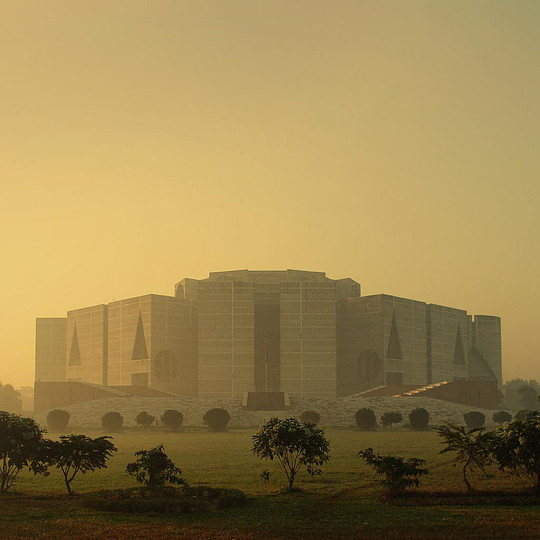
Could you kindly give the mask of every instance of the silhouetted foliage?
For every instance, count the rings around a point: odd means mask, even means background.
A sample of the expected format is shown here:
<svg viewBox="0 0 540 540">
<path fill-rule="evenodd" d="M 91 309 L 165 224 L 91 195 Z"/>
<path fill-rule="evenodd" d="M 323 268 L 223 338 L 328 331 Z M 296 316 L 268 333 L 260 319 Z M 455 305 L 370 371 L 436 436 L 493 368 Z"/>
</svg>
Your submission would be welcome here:
<svg viewBox="0 0 540 540">
<path fill-rule="evenodd" d="M 320 414 L 317 412 L 313 410 L 306 410 L 300 415 L 300 419 L 302 423 L 310 423 L 316 425 L 318 425 L 320 421 Z"/>
<path fill-rule="evenodd" d="M 380 482 L 390 494 L 394 494 L 405 491 L 409 487 L 418 487 L 420 483 L 419 477 L 423 475 L 428 474 L 428 470 L 420 467 L 426 463 L 425 460 L 417 458 L 410 458 L 406 460 L 403 457 L 388 455 L 375 454 L 372 448 L 368 448 L 359 452 L 359 454 L 369 466 L 373 468 L 377 476 L 382 477 Z"/>
<path fill-rule="evenodd" d="M 501 470 L 508 470 L 512 472 L 526 474 L 533 482 L 536 489 L 540 490 L 540 412 L 536 411 L 530 413 L 523 419 L 516 419 L 498 428 L 492 446 L 493 455 Z"/>
<path fill-rule="evenodd" d="M 362 408 L 356 411 L 355 416 L 356 425 L 362 430 L 375 430 L 377 425 L 375 414 L 373 410 L 369 408 Z"/>
<path fill-rule="evenodd" d="M 485 466 L 491 463 L 491 445 L 494 436 L 493 432 L 485 432 L 483 428 L 477 428 L 467 429 L 463 426 L 458 426 L 451 424 L 446 424 L 435 429 L 443 439 L 447 446 L 439 453 L 444 453 L 452 451 L 457 453 L 456 460 L 463 464 L 462 472 L 464 482 L 469 492 L 474 491 L 467 477 L 468 470 L 472 470 L 476 467 L 483 471 Z"/>
<path fill-rule="evenodd" d="M 478 411 L 469 411 L 463 415 L 464 420 L 466 425 L 469 429 L 478 428 L 482 428 L 485 423 L 485 416 L 482 412 Z"/>
<path fill-rule="evenodd" d="M 524 385 L 519 388 L 518 392 L 520 403 L 520 408 L 526 409 L 533 410 L 537 408 L 537 399 L 538 393 L 536 389 L 531 385 Z"/>
<path fill-rule="evenodd" d="M 58 441 L 46 440 L 43 444 L 43 455 L 48 465 L 53 466 L 60 470 L 62 473 L 67 490 L 70 495 L 74 493 L 71 484 L 79 472 L 84 474 L 99 469 L 105 468 L 107 461 L 117 449 L 111 441 L 111 437 L 104 436 L 93 439 L 83 435 L 72 435 L 61 435 Z"/>
<path fill-rule="evenodd" d="M 144 430 L 145 430 L 154 423 L 156 418 L 145 411 L 140 411 L 137 415 L 135 420 L 138 425 L 142 425 Z"/>
<path fill-rule="evenodd" d="M 277 459 L 282 467 L 287 477 L 290 490 L 292 490 L 296 474 L 304 465 L 311 476 L 322 474 L 322 467 L 329 459 L 329 443 L 322 429 L 316 427 L 312 424 L 305 424 L 300 422 L 295 418 L 288 418 L 281 420 L 277 418 L 270 418 L 253 437 L 253 451 L 259 458 L 272 460 Z M 266 471 L 262 474 L 263 479 L 268 480 L 270 473 Z"/>
<path fill-rule="evenodd" d="M 513 379 L 505 383 L 503 387 L 504 393 L 504 400 L 508 408 L 513 410 L 526 409 L 533 409 L 537 408 L 530 403 L 526 404 L 523 403 L 523 398 L 527 399 L 527 394 L 532 393 L 529 391 L 519 391 L 524 387 L 530 387 L 536 394 L 540 394 L 540 386 L 537 381 L 533 380 Z"/>
<path fill-rule="evenodd" d="M 130 475 L 135 476 L 137 482 L 147 487 L 152 488 L 160 487 L 168 484 L 185 485 L 186 481 L 182 477 L 182 472 L 165 453 L 163 445 L 159 445 L 150 450 L 140 450 L 134 454 L 138 458 L 135 462 L 129 463 L 126 467 L 126 472 Z"/>
<path fill-rule="evenodd" d="M 102 418 L 102 427 L 103 431 L 108 432 L 121 432 L 123 425 L 123 417 L 119 412 L 111 411 L 104 414 Z"/>
<path fill-rule="evenodd" d="M 40 450 L 43 439 L 42 431 L 33 419 L 24 417 L 4 411 L 0 411 L 0 494 L 8 491 L 14 483 L 19 473 L 23 468 L 28 467 L 35 474 L 44 474 L 47 468 L 40 458 Z"/>
<path fill-rule="evenodd" d="M 501 425 L 506 422 L 510 422 L 513 418 L 512 414 L 507 411 L 505 411 L 501 410 L 494 413 L 493 412 L 492 418 L 494 422 L 500 425 Z"/>
<path fill-rule="evenodd" d="M 392 429 L 392 424 L 402 423 L 403 419 L 402 413 L 398 411 L 389 411 L 384 413 L 381 417 L 381 422 L 384 427 L 388 426 Z"/>
<path fill-rule="evenodd" d="M 221 431 L 225 430 L 227 425 L 230 420 L 230 416 L 229 412 L 225 409 L 221 408 L 213 408 L 206 412 L 203 418 L 203 422 L 212 430 L 217 431 Z"/>
<path fill-rule="evenodd" d="M 184 419 L 183 415 L 180 411 L 176 410 L 167 410 L 162 414 L 161 419 L 162 423 L 170 429 L 174 431 L 178 430 L 182 425 Z"/>
<path fill-rule="evenodd" d="M 13 413 L 19 413 L 22 409 L 22 405 L 21 394 L 17 391 L 14 388 L 11 384 L 7 384 L 3 385 L 0 382 L 0 410 L 2 410 Z"/>
<path fill-rule="evenodd" d="M 409 420 L 411 429 L 416 430 L 424 430 L 428 429 L 429 419 L 429 414 L 427 410 L 423 408 L 414 408 L 409 415 Z"/>
<path fill-rule="evenodd" d="M 70 418 L 70 413 L 67 411 L 59 409 L 54 409 L 49 412 L 47 416 L 47 422 L 49 431 L 56 432 L 64 432 L 67 428 Z"/>
</svg>

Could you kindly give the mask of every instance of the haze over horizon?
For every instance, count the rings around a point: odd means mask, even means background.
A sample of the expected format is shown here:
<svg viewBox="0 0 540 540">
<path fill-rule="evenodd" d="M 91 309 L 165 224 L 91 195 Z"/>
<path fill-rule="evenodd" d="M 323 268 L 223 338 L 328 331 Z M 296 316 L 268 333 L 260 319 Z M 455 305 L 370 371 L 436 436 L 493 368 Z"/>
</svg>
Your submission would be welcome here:
<svg viewBox="0 0 540 540">
<path fill-rule="evenodd" d="M 18 386 L 33 384 L 35 317 L 65 316 L 67 310 L 150 293 L 173 295 L 174 283 L 185 277 L 204 278 L 212 271 L 235 269 L 300 269 L 322 271 L 332 278 L 351 277 L 362 284 L 362 295 L 385 293 L 502 317 L 504 378 L 538 379 L 540 275 L 539 225 L 540 9 L 539 2 L 397 1 L 206 1 L 126 0 L 89 2 L 6 0 L 0 5 L 0 114 L 2 119 L 0 163 L 3 208 L 0 214 L 3 289 L 0 298 L 4 349 L 0 381 Z"/>
</svg>

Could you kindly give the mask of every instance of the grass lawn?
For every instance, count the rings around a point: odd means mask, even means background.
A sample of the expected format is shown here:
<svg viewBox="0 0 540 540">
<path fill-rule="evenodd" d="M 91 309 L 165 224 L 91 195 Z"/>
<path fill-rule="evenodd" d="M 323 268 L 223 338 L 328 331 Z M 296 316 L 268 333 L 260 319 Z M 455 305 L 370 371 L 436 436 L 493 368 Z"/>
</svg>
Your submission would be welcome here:
<svg viewBox="0 0 540 540">
<path fill-rule="evenodd" d="M 298 478 L 299 493 L 287 494 L 279 493 L 286 483 L 277 463 L 262 462 L 251 453 L 251 430 L 233 430 L 222 434 L 194 430 L 177 433 L 130 431 L 113 436 L 119 452 L 110 460 L 108 469 L 78 477 L 72 486 L 81 495 L 89 491 L 135 486 L 135 481 L 124 473 L 136 450 L 164 444 L 166 451 L 184 473 L 189 483 L 241 489 L 251 497 L 246 507 L 218 510 L 207 514 L 147 515 L 102 512 L 84 508 L 79 497 L 68 498 L 60 476 L 55 470 L 48 479 L 22 473 L 13 494 L 0 498 L 0 537 L 49 536 L 94 537 L 217 538 L 468 538 L 540 538 L 540 505 L 503 505 L 488 500 L 483 504 L 474 506 L 441 504 L 432 506 L 391 504 L 381 501 L 381 491 L 372 474 L 357 455 L 360 449 L 372 447 L 377 451 L 427 459 L 431 474 L 422 478 L 421 492 L 464 491 L 460 468 L 453 465 L 451 454 L 440 455 L 441 440 L 434 432 L 414 432 L 403 430 L 370 432 L 331 429 L 326 432 L 331 444 L 331 458 L 322 476 L 311 478 L 304 471 Z M 471 482 L 478 490 L 520 491 L 526 488 L 528 482 L 490 468 L 487 475 L 480 473 L 472 475 Z M 259 474 L 264 468 L 272 471 L 271 481 L 267 484 L 260 483 Z M 101 433 L 86 433 L 95 437 Z"/>
</svg>

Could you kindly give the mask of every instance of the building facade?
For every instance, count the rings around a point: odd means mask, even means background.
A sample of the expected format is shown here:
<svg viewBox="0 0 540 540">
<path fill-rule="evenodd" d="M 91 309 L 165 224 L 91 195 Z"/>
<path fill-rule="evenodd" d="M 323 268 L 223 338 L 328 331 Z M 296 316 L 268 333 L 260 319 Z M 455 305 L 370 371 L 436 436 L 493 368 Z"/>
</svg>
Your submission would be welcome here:
<svg viewBox="0 0 540 540">
<path fill-rule="evenodd" d="M 383 385 L 427 385 L 435 382 L 465 380 L 502 380 L 500 318 L 492 316 L 472 316 L 463 310 L 385 295 L 362 297 L 360 285 L 350 278 L 334 280 L 322 273 L 292 270 L 276 271 L 237 271 L 215 272 L 201 280 L 187 278 L 176 284 L 174 296 L 148 295 L 70 311 L 66 318 L 38 319 L 36 323 L 36 380 L 85 382 L 114 387 L 149 387 L 179 395 L 222 398 L 241 397 L 247 392 L 286 392 L 293 396 L 314 397 L 346 396 Z"/>
</svg>

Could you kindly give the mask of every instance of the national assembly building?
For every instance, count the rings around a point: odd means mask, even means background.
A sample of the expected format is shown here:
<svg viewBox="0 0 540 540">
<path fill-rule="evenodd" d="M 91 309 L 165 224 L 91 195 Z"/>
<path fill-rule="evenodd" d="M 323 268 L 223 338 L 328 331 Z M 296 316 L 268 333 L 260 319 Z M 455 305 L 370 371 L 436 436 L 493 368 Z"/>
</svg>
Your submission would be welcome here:
<svg viewBox="0 0 540 540">
<path fill-rule="evenodd" d="M 59 318 L 38 318 L 36 322 L 36 383 L 81 383 L 114 391 L 129 389 L 139 393 L 216 398 L 238 398 L 250 393 L 284 393 L 291 396 L 312 397 L 348 396 L 381 387 L 390 387 L 396 392 L 459 381 L 486 381 L 500 385 L 502 380 L 501 328 L 499 316 L 471 315 L 464 310 L 382 294 L 362 297 L 360 284 L 349 278 L 331 280 L 325 273 L 298 270 L 266 271 L 237 270 L 210 273 L 209 277 L 201 280 L 186 278 L 176 284 L 174 296 L 148 295 L 73 310 Z"/>
</svg>

